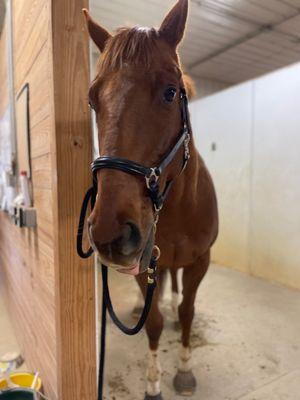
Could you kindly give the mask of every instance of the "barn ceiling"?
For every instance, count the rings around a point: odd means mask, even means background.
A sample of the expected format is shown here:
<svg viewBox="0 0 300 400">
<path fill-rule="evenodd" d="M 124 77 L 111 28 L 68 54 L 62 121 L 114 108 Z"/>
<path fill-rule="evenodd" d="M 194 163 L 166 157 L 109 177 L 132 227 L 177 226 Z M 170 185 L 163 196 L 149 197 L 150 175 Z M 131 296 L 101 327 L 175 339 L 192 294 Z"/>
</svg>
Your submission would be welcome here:
<svg viewBox="0 0 300 400">
<path fill-rule="evenodd" d="M 199 86 L 209 83 L 213 91 L 250 79 L 300 60 L 300 0 L 190 0 L 190 12 L 186 35 L 180 50 L 180 55 L 186 70 L 195 79 Z M 113 30 L 121 26 L 159 26 L 164 16 L 176 0 L 90 0 L 90 6 L 93 16 L 109 30 Z"/>
</svg>

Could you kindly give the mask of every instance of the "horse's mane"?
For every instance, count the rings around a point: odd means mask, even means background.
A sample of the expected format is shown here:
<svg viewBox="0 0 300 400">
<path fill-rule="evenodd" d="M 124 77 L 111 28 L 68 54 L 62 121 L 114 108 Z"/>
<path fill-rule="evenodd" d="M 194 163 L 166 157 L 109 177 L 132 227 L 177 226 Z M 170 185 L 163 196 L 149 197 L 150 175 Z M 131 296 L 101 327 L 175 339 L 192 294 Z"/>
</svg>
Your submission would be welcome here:
<svg viewBox="0 0 300 400">
<path fill-rule="evenodd" d="M 150 67 L 153 56 L 153 51 L 156 47 L 157 39 L 159 35 L 158 31 L 153 28 L 143 28 L 135 27 L 133 28 L 119 28 L 114 36 L 109 39 L 106 44 L 105 49 L 99 61 L 99 71 L 104 72 L 108 70 L 119 70 L 125 63 L 129 63 L 132 65 L 142 65 L 146 67 Z"/>
</svg>

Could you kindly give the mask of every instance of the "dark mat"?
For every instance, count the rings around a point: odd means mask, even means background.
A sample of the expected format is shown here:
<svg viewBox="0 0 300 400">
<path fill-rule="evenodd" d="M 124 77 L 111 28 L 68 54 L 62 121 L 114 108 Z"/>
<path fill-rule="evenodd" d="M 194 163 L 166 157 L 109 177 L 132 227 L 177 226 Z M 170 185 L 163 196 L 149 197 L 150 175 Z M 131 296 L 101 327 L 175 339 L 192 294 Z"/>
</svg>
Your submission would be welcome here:
<svg viewBox="0 0 300 400">
<path fill-rule="evenodd" d="M 29 391 L 26 391 L 18 389 L 13 389 L 15 390 L 11 390 L 0 393 L 0 400 L 37 400 L 37 398 L 34 392 L 27 390 Z"/>
</svg>

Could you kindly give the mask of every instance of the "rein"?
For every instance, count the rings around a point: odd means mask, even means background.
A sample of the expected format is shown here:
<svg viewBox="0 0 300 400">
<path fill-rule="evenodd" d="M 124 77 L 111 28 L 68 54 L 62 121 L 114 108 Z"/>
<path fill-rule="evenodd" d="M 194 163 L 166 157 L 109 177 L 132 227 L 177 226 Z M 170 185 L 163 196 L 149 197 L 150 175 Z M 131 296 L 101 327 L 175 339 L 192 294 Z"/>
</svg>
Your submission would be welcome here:
<svg viewBox="0 0 300 400">
<path fill-rule="evenodd" d="M 122 171 L 126 173 L 143 177 L 154 209 L 154 233 L 158 222 L 159 213 L 163 207 L 164 203 L 173 183 L 174 179 L 168 180 L 165 185 L 164 189 L 160 192 L 159 185 L 159 180 L 161 175 L 169 164 L 173 161 L 179 150 L 183 146 L 184 150 L 183 163 L 179 175 L 183 172 L 190 157 L 189 146 L 191 135 L 188 108 L 188 102 L 185 89 L 180 89 L 180 100 L 182 127 L 179 138 L 174 146 L 163 159 L 159 166 L 155 167 L 147 167 L 129 160 L 121 158 L 104 156 L 98 158 L 92 163 L 91 167 L 93 175 L 93 185 L 87 192 L 84 198 L 80 214 L 77 236 L 77 253 L 81 258 L 86 259 L 90 257 L 94 251 L 91 246 L 87 251 L 83 250 L 83 234 L 85 218 L 90 203 L 93 210 L 97 194 L 97 171 L 104 169 L 113 169 Z M 110 295 L 108 283 L 108 267 L 102 264 L 102 282 L 103 286 L 102 303 L 101 343 L 98 384 L 98 400 L 103 400 L 103 389 L 106 339 L 106 323 L 107 311 L 116 326 L 124 333 L 128 335 L 135 335 L 142 329 L 146 321 L 151 307 L 154 291 L 157 285 L 156 278 L 157 261 L 160 255 L 160 251 L 158 247 L 154 245 L 148 271 L 148 281 L 144 307 L 139 320 L 135 327 L 131 328 L 124 325 L 118 318 L 114 311 Z"/>
</svg>

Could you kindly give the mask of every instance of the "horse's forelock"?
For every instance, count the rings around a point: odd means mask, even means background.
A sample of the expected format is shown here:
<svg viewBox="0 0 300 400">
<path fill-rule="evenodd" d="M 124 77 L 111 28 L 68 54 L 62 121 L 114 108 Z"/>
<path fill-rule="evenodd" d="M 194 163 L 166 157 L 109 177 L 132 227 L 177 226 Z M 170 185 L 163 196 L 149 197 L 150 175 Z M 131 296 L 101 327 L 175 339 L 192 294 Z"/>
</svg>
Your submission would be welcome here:
<svg viewBox="0 0 300 400">
<path fill-rule="evenodd" d="M 141 65 L 146 67 L 150 67 L 154 56 L 153 50 L 156 48 L 158 35 L 157 30 L 153 28 L 136 27 L 134 28 L 120 28 L 115 35 L 108 40 L 103 53 L 100 59 L 99 66 L 100 71 L 104 72 L 107 70 L 117 70 L 127 63 L 133 65 Z"/>
<path fill-rule="evenodd" d="M 119 28 L 114 36 L 112 36 L 107 40 L 104 51 L 102 53 L 99 59 L 97 67 L 97 74 L 90 88 L 89 96 L 90 98 L 90 103 L 96 108 L 98 92 L 98 85 L 101 76 L 104 76 L 107 72 L 120 70 L 125 65 L 141 66 L 147 69 L 150 69 L 156 57 L 158 57 L 159 51 L 157 51 L 160 35 L 159 31 L 154 28 L 140 27 L 135 27 L 133 28 Z M 185 84 L 189 97 L 193 97 L 194 93 L 194 88 L 191 79 L 185 76 L 184 77 Z M 176 54 L 179 70 L 180 68 L 180 63 L 177 55 Z"/>
</svg>

